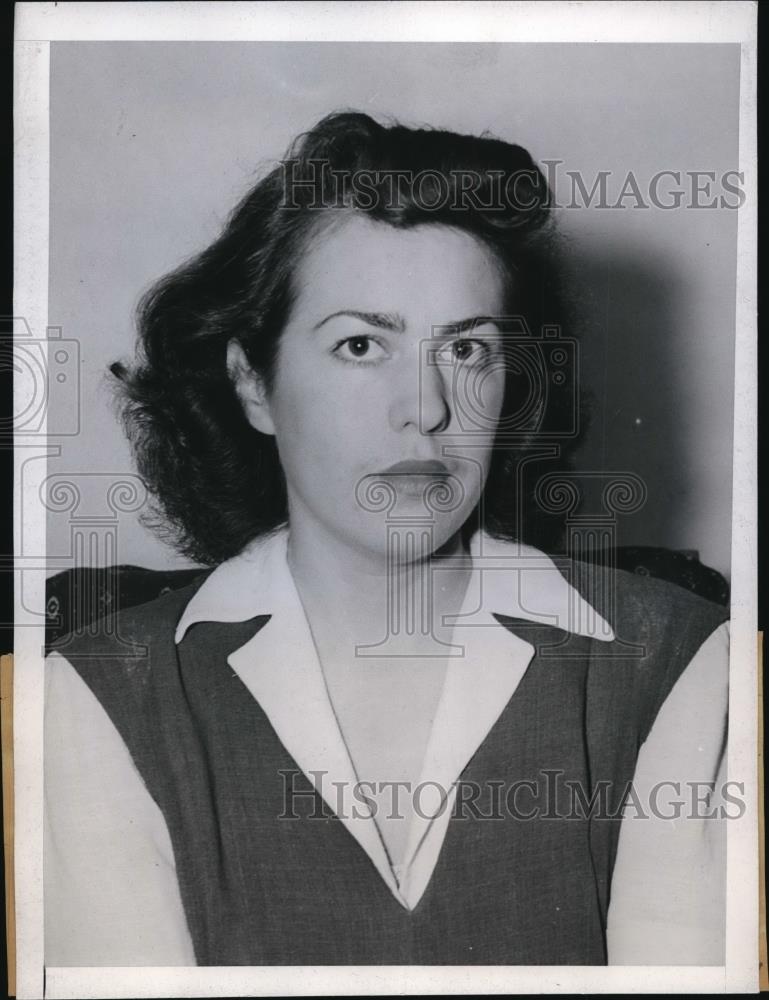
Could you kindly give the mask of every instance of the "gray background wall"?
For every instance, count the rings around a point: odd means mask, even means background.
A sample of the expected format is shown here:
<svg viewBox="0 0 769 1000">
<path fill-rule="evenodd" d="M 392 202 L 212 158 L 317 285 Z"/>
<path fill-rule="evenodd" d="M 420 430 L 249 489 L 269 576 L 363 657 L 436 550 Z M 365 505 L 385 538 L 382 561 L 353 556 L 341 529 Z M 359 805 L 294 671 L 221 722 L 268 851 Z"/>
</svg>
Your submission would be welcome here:
<svg viewBox="0 0 769 1000">
<path fill-rule="evenodd" d="M 568 170 L 582 172 L 589 187 L 599 170 L 610 171 L 609 190 L 616 197 L 630 170 L 643 188 L 658 170 L 726 172 L 737 168 L 739 49 L 736 45 L 625 45 L 326 43 L 71 43 L 51 44 L 50 322 L 80 344 L 80 433 L 58 439 L 60 455 L 49 460 L 49 475 L 78 478 L 81 502 L 49 515 L 48 546 L 52 558 L 70 553 L 73 517 L 115 516 L 104 502 L 104 484 L 132 470 L 130 456 L 112 408 L 105 366 L 133 351 L 132 311 L 142 290 L 215 236 L 235 200 L 281 155 L 295 134 L 332 110 L 347 107 L 467 132 L 489 131 L 527 147 L 538 160 L 561 160 L 557 200 L 569 202 Z M 578 457 L 581 468 L 632 471 L 644 479 L 650 493 L 643 509 L 620 520 L 619 542 L 699 550 L 702 560 L 729 576 L 736 212 L 728 209 L 592 209 L 562 210 L 559 226 L 567 238 L 583 320 L 582 377 L 599 404 Z M 157 568 L 187 564 L 139 524 L 137 511 L 120 510 L 116 549 L 91 556 Z M 53 394 L 48 428 L 54 432 L 74 404 L 71 396 Z"/>
</svg>

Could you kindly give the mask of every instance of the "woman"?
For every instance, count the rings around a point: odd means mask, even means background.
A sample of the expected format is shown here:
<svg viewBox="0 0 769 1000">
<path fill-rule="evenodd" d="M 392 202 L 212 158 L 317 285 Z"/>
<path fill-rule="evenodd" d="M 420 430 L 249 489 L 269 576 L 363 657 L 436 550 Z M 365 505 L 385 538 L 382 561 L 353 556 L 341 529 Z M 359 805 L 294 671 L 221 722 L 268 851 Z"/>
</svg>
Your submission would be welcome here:
<svg viewBox="0 0 769 1000">
<path fill-rule="evenodd" d="M 47 671 L 47 964 L 597 964 L 625 962 L 718 964 L 723 960 L 721 822 L 661 822 L 637 800 L 667 782 L 714 782 L 723 760 L 726 684 L 725 614 L 678 587 L 552 559 L 523 542 L 535 538 L 521 472 L 540 433 L 559 426 L 561 403 L 537 334 L 553 308 L 547 185 L 526 151 L 498 140 L 378 124 L 362 113 L 324 119 L 243 200 L 214 244 L 151 291 L 140 308 L 142 358 L 133 370 L 114 366 L 127 394 L 126 421 L 140 468 L 181 551 L 216 568 L 193 585 L 106 621 L 99 635 L 68 637 Z M 623 801 L 642 806 L 621 827 Z"/>
</svg>

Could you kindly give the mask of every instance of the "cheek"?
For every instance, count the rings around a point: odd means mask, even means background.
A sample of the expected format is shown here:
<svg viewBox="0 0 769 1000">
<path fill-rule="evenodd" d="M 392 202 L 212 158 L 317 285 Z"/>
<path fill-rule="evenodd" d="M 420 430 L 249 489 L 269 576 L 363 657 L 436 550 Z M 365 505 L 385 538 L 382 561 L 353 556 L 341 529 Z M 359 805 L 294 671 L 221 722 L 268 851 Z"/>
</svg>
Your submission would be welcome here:
<svg viewBox="0 0 769 1000">
<path fill-rule="evenodd" d="M 489 393 L 489 411 L 494 417 L 498 421 L 502 411 L 504 400 L 506 381 L 506 373 L 498 369 L 490 380 Z"/>
<path fill-rule="evenodd" d="M 455 410 L 463 427 L 475 435 L 486 435 L 492 440 L 495 436 L 504 401 L 506 379 L 505 372 L 499 368 L 479 369 L 467 371 L 456 383 L 453 388 Z"/>
<path fill-rule="evenodd" d="M 297 476 L 303 478 L 321 476 L 330 482 L 344 476 L 344 468 L 370 451 L 370 437 L 367 433 L 366 411 L 359 396 L 351 399 L 343 384 L 338 384 L 332 379 L 321 379 L 316 368 L 299 377 L 277 383 L 272 412 L 274 417 L 277 445 L 285 465 Z"/>
<path fill-rule="evenodd" d="M 503 408 L 506 380 L 504 372 L 498 372 L 490 373 L 483 387 L 481 410 L 482 425 L 485 432 L 479 441 L 483 446 L 475 453 L 481 464 L 481 479 L 485 480 L 493 460 L 494 446 L 497 436 L 498 427 Z"/>
</svg>

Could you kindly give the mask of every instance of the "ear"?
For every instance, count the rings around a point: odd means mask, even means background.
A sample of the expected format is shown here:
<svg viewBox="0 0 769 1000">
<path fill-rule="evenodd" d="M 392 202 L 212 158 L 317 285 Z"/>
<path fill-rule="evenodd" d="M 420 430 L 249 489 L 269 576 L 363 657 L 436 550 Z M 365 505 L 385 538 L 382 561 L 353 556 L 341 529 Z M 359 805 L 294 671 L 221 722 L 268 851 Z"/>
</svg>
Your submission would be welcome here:
<svg viewBox="0 0 769 1000">
<path fill-rule="evenodd" d="M 249 423 L 257 430 L 268 435 L 275 435 L 275 430 L 271 415 L 267 393 L 263 380 L 253 369 L 249 363 L 242 346 L 237 340 L 233 339 L 227 345 L 227 365 L 228 373 Z"/>
</svg>

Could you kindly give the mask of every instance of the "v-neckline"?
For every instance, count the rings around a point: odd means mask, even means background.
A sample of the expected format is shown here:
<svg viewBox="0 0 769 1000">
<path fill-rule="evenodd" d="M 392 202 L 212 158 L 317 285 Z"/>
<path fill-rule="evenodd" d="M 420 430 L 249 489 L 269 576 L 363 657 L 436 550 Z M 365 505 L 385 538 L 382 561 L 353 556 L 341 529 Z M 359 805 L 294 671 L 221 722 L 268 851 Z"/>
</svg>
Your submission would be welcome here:
<svg viewBox="0 0 769 1000">
<path fill-rule="evenodd" d="M 473 613 L 465 635 L 459 616 L 455 633 L 466 655 L 450 657 L 425 753 L 420 782 L 431 782 L 440 790 L 442 805 L 433 819 L 426 811 L 413 817 L 398 879 L 371 809 L 354 794 L 359 779 L 330 698 L 303 606 L 291 578 L 282 590 L 280 614 L 275 616 L 248 642 L 229 656 L 228 662 L 265 713 L 282 744 L 353 837 L 365 851 L 397 901 L 408 911 L 414 910 L 432 877 L 447 830 L 457 779 L 507 705 L 533 657 L 533 646 L 504 628 L 490 612 Z"/>
<path fill-rule="evenodd" d="M 388 759 L 387 747 L 364 746 L 367 719 L 357 724 L 356 713 L 364 714 L 365 706 L 355 706 L 355 691 L 351 703 L 344 697 L 351 692 L 341 692 L 338 675 L 330 682 L 328 667 L 323 664 L 316 646 L 316 656 L 335 719 L 360 787 L 364 787 L 376 805 L 372 815 L 396 881 L 401 884 L 406 866 L 411 826 L 414 820 L 415 794 L 423 777 L 425 761 L 435 720 L 448 676 L 448 660 L 440 660 L 419 719 L 408 721 L 421 727 L 410 760 Z M 374 697 L 391 696 L 397 701 L 406 693 L 402 686 L 403 678 L 398 678 L 399 688 L 397 692 L 376 690 Z M 392 725 L 390 741 L 408 738 L 408 734 Z M 360 669 L 386 671 L 391 669 L 386 665 L 361 664 Z M 411 671 L 426 669 L 424 662 L 411 666 Z M 396 709 L 389 705 L 388 715 L 395 715 Z"/>
</svg>

